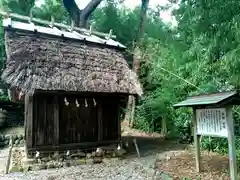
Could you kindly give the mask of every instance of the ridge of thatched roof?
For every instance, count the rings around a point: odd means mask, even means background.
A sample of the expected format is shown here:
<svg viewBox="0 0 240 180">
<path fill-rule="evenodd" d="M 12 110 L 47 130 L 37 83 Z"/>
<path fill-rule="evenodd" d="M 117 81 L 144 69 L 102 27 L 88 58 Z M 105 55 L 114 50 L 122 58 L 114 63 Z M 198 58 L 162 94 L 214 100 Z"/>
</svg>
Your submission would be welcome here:
<svg viewBox="0 0 240 180">
<path fill-rule="evenodd" d="M 114 47 L 126 49 L 126 46 L 112 39 L 111 40 L 111 36 L 103 38 L 99 37 L 88 32 L 81 32 L 81 33 L 74 30 L 63 28 L 64 29 L 60 29 L 56 27 L 47 27 L 36 25 L 33 23 L 32 22 L 28 23 L 23 22 L 15 21 L 10 18 L 5 18 L 7 19 L 3 19 L 3 25 L 5 28 L 9 28 L 10 27 L 12 29 L 22 30 L 32 32 L 38 32 L 38 33 L 67 38 L 72 39 L 84 41 L 99 44 L 103 44 L 112 47 Z"/>
<path fill-rule="evenodd" d="M 143 93 L 140 82 L 138 80 L 137 76 L 129 67 L 123 55 L 123 50 L 103 45 L 91 43 L 90 44 L 79 40 L 46 35 L 42 33 L 36 33 L 19 29 L 6 28 L 5 31 L 5 44 L 7 56 L 6 67 L 3 72 L 2 75 L 3 80 L 12 87 L 16 87 L 22 91 L 29 94 L 33 94 L 35 90 L 53 90 L 58 91 L 62 90 L 66 91 L 83 92 L 98 92 L 119 93 L 136 94 L 140 95 Z"/>
</svg>

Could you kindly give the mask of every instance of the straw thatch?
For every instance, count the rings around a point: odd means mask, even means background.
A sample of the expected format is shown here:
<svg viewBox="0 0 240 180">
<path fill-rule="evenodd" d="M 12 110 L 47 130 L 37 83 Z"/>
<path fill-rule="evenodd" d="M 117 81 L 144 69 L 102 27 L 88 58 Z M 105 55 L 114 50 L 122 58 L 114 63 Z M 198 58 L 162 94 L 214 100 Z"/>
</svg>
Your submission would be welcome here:
<svg viewBox="0 0 240 180">
<path fill-rule="evenodd" d="M 123 57 L 122 50 L 97 44 L 87 44 L 83 42 L 69 39 L 64 39 L 61 37 L 52 37 L 40 33 L 35 34 L 31 32 L 16 30 L 14 32 L 10 30 L 5 30 L 5 38 L 7 58 L 6 67 L 3 72 L 2 77 L 4 81 L 12 87 L 16 87 L 29 94 L 33 94 L 35 90 L 56 90 L 88 92 L 115 92 L 142 95 L 142 89 L 135 73 L 130 70 L 127 63 Z"/>
</svg>

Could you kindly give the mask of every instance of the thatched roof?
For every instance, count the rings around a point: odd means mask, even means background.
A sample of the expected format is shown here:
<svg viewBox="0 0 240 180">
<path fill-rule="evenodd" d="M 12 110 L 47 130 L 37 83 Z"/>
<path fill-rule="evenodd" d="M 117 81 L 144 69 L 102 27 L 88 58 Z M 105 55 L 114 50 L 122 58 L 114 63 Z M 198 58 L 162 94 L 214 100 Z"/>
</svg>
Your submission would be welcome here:
<svg viewBox="0 0 240 180">
<path fill-rule="evenodd" d="M 12 87 L 16 87 L 25 93 L 33 94 L 35 90 L 53 90 L 58 91 L 62 90 L 66 91 L 95 92 L 103 92 L 135 94 L 141 95 L 143 91 L 135 73 L 130 70 L 126 61 L 123 55 L 123 49 L 102 44 L 91 43 L 84 41 L 56 36 L 51 36 L 47 34 L 36 32 L 26 31 L 18 29 L 6 28 L 5 31 L 5 41 L 7 57 L 6 66 L 2 74 L 3 80 Z"/>
</svg>

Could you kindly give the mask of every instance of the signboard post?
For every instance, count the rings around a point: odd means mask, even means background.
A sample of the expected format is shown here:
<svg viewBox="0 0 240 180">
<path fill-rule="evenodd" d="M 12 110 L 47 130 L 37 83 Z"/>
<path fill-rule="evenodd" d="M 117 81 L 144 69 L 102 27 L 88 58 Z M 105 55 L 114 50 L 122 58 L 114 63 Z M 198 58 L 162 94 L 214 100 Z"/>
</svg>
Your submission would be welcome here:
<svg viewBox="0 0 240 180">
<path fill-rule="evenodd" d="M 226 108 L 227 114 L 227 122 L 228 140 L 229 156 L 230 172 L 230 176 L 231 180 L 237 180 L 237 167 L 236 154 L 235 139 L 234 130 L 234 126 L 232 114 L 232 107 L 228 107 Z"/>
<path fill-rule="evenodd" d="M 196 110 L 197 109 L 193 108 L 193 116 L 194 132 L 194 137 L 195 151 L 196 155 L 195 153 L 196 159 L 196 168 L 197 172 L 200 172 L 200 154 L 201 156 L 200 149 L 200 135 L 198 135 L 197 130 L 198 132 L 197 128 L 198 124 L 197 126 L 197 121 Z"/>
<path fill-rule="evenodd" d="M 196 152 L 196 166 L 197 172 L 200 172 L 200 140 L 200 135 L 207 136 L 228 138 L 229 156 L 230 172 L 231 180 L 237 180 L 237 171 L 236 154 L 235 141 L 234 130 L 232 114 L 232 107 L 230 106 L 226 108 L 201 109 L 193 109 L 194 113 L 193 112 L 194 132 L 194 137 Z"/>
</svg>

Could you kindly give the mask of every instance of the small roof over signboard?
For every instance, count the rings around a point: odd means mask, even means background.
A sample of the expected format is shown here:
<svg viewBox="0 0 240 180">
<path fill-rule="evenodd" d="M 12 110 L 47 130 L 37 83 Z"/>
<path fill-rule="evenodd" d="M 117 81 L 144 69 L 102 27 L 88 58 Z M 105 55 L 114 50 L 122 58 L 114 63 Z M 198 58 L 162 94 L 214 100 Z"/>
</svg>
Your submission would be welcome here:
<svg viewBox="0 0 240 180">
<path fill-rule="evenodd" d="M 187 99 L 179 103 L 174 105 L 175 108 L 184 107 L 196 107 L 217 106 L 221 106 L 230 104 L 235 105 L 240 104 L 240 96 L 239 91 L 231 91 L 229 92 L 223 92 L 208 94 L 203 94 L 195 96 L 188 97 Z"/>
</svg>

